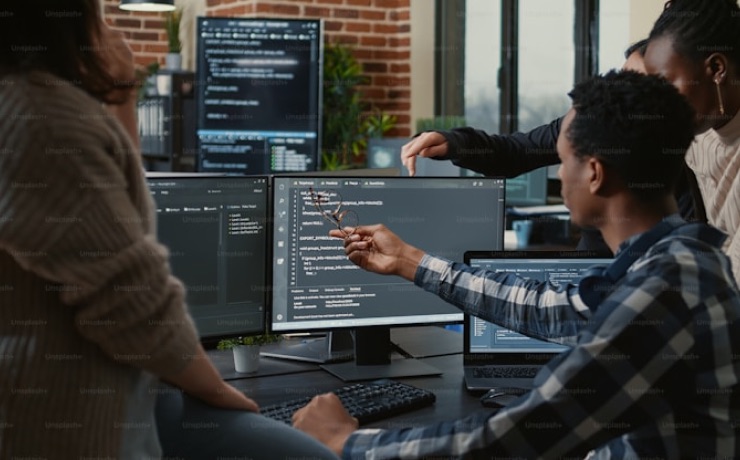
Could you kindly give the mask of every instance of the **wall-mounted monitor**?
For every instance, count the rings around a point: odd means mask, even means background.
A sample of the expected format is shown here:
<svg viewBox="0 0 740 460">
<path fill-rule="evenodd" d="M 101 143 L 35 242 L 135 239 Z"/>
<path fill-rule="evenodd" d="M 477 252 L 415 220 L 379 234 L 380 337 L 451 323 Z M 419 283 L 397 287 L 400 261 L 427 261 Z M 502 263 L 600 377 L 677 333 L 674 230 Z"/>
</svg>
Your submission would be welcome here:
<svg viewBox="0 0 740 460">
<path fill-rule="evenodd" d="M 238 18 L 199 17 L 197 23 L 197 107 L 198 171 L 256 175 L 293 171 L 309 171 L 318 169 L 320 154 L 322 63 L 322 22 L 316 19 Z"/>
</svg>

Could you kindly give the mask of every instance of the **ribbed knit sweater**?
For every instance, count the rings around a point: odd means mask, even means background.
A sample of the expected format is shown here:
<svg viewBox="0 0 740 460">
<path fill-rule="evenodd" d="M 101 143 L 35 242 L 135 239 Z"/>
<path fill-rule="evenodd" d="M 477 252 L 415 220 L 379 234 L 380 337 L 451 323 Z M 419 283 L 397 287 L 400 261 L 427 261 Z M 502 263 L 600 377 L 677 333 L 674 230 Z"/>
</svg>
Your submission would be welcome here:
<svg viewBox="0 0 740 460">
<path fill-rule="evenodd" d="M 696 136 L 687 153 L 687 164 L 695 173 L 703 198 L 709 223 L 729 234 L 723 248 L 731 260 L 735 278 L 740 284 L 740 111 L 732 120 L 718 130 L 711 129 L 706 132 Z"/>
<path fill-rule="evenodd" d="M 24 457 L 58 459 L 94 457 L 99 458 L 141 458 L 160 455 L 153 415 L 156 376 L 166 376 L 178 372 L 190 361 L 197 346 L 197 333 L 185 309 L 182 285 L 170 275 L 167 252 L 154 238 L 153 208 L 139 157 L 121 126 L 97 102 L 75 86 L 49 74 L 37 72 L 0 78 L 0 458 Z"/>
</svg>

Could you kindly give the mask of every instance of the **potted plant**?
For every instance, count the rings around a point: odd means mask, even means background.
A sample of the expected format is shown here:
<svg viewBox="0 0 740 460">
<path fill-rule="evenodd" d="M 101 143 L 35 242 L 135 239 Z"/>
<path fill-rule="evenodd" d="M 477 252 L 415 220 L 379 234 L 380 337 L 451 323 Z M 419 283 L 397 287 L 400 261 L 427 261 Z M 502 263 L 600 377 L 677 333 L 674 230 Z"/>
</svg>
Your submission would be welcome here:
<svg viewBox="0 0 740 460">
<path fill-rule="evenodd" d="M 156 75 L 160 67 L 159 62 L 153 61 L 145 67 L 137 67 L 136 71 L 136 79 L 138 83 L 137 100 L 141 101 L 147 96 L 153 96 L 158 94 L 156 86 Z"/>
<path fill-rule="evenodd" d="M 266 334 L 261 335 L 233 337 L 220 340 L 217 345 L 217 350 L 233 350 L 235 368 L 236 372 L 245 373 L 251 373 L 256 372 L 259 368 L 259 363 L 260 349 L 262 345 L 277 342 L 282 339 L 282 335 Z"/>
<path fill-rule="evenodd" d="M 358 87 L 367 84 L 369 80 L 362 72 L 362 66 L 356 59 L 348 46 L 341 44 L 327 44 L 324 51 L 323 85 L 322 168 L 328 170 L 333 170 L 365 167 L 364 155 L 367 144 L 367 140 L 372 137 L 380 137 L 396 125 L 396 117 L 373 108 L 362 99 L 362 94 Z"/>
<path fill-rule="evenodd" d="M 165 58 L 165 68 L 169 70 L 180 70 L 182 66 L 181 54 L 181 42 L 179 37 L 181 17 L 182 11 L 177 9 L 167 14 L 165 18 L 165 30 L 167 35 L 168 47 L 168 52 Z"/>
</svg>

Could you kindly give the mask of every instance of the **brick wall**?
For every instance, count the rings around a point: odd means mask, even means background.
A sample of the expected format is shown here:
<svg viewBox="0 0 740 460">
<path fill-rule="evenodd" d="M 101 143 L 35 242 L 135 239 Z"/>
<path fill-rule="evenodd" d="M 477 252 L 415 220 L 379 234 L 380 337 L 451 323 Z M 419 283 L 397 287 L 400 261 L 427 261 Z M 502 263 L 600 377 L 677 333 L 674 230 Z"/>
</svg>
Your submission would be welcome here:
<svg viewBox="0 0 740 460">
<path fill-rule="evenodd" d="M 119 0 L 104 0 L 104 13 L 106 20 L 110 26 L 124 33 L 135 55 L 136 65 L 145 66 L 154 61 L 164 64 L 164 57 L 168 50 L 166 35 L 164 28 L 164 17 L 163 13 L 130 12 L 118 9 Z"/>
<path fill-rule="evenodd" d="M 411 94 L 410 83 L 410 0 L 205 0 L 207 16 L 280 17 L 324 18 L 325 41 L 333 43 L 339 42 L 351 45 L 370 82 L 363 90 L 366 100 L 374 106 L 397 117 L 399 123 L 389 136 L 409 136 L 412 130 L 410 115 Z M 155 61 L 163 63 L 167 48 L 162 13 L 127 12 L 118 9 L 118 0 L 104 0 L 106 19 L 110 25 L 124 33 L 129 40 L 136 57 L 137 64 L 143 66 Z"/>
</svg>

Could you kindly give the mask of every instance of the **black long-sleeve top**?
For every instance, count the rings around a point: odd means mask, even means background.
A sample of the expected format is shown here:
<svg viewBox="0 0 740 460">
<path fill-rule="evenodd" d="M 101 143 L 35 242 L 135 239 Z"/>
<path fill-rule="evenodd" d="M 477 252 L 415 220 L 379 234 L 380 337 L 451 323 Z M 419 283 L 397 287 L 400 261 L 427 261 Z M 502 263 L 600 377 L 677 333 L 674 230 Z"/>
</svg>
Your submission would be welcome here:
<svg viewBox="0 0 740 460">
<path fill-rule="evenodd" d="M 511 178 L 538 168 L 560 163 L 556 148 L 563 117 L 527 132 L 518 132 L 508 135 L 492 135 L 480 130 L 469 127 L 459 128 L 448 131 L 439 131 L 445 138 L 448 144 L 447 156 L 436 158 L 449 160 L 457 166 L 478 172 L 487 176 L 500 176 Z M 693 171 L 685 165 L 684 171 L 676 184 L 675 193 L 680 215 L 688 221 L 707 221 L 703 203 Z M 595 230 L 583 229 L 582 236 L 577 248 L 598 251 L 609 251 L 599 232 Z"/>
</svg>

